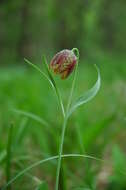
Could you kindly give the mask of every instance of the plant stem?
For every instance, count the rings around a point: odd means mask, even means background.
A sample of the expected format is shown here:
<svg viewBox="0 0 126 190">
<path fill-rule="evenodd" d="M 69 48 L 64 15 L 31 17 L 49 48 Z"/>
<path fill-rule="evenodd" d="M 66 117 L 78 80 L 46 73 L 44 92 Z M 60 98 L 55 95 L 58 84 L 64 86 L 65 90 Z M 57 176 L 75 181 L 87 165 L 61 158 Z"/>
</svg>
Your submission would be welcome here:
<svg viewBox="0 0 126 190">
<path fill-rule="evenodd" d="M 55 190 L 58 190 L 59 184 L 60 171 L 61 167 L 62 156 L 64 141 L 66 127 L 68 119 L 68 115 L 70 106 L 72 99 L 74 89 L 75 85 L 76 78 L 77 74 L 77 70 L 79 58 L 79 52 L 77 48 L 73 48 L 72 50 L 75 54 L 77 57 L 77 64 L 75 69 L 74 76 L 71 89 L 70 94 L 68 101 L 66 112 L 66 113 L 65 115 L 63 104 L 62 105 L 62 100 L 57 88 L 56 87 L 56 92 L 61 106 L 62 112 L 64 117 L 62 130 L 61 139 L 59 150 L 59 154 L 57 167 L 56 176 L 56 183 Z"/>
<path fill-rule="evenodd" d="M 6 168 L 6 178 L 7 184 L 9 182 L 11 175 L 11 159 L 12 155 L 11 155 L 12 141 L 12 136 L 13 128 L 13 124 L 11 124 L 9 130 L 8 136 L 7 149 L 7 153 Z M 6 189 L 11 190 L 11 186 L 10 186 Z"/>
<path fill-rule="evenodd" d="M 61 166 L 59 180 L 59 186 L 60 190 L 66 190 L 67 189 L 66 186 L 66 179 L 64 174 L 65 170 L 63 169 L 65 169 L 63 163 Z"/>
<path fill-rule="evenodd" d="M 71 89 L 70 95 L 68 101 L 66 112 L 68 118 L 68 113 L 70 106 L 72 98 L 75 85 L 77 73 L 78 63 L 77 64 L 75 70 L 74 76 Z"/>
<path fill-rule="evenodd" d="M 61 140 L 59 151 L 58 163 L 57 166 L 56 179 L 56 183 L 55 190 L 58 190 L 59 182 L 60 170 L 61 166 L 61 162 L 63 149 L 64 139 L 66 126 L 67 124 L 67 117 L 65 117 L 63 123 L 62 131 Z"/>
<path fill-rule="evenodd" d="M 62 99 L 60 95 L 59 91 L 57 87 L 55 87 L 56 94 L 60 105 L 61 106 L 61 110 L 63 115 L 63 118 L 65 118 L 65 115 L 64 106 L 62 102 Z"/>
<path fill-rule="evenodd" d="M 79 59 L 79 50 L 77 48 L 73 48 L 72 50 L 77 57 L 77 63 L 75 69 L 74 76 L 71 89 L 70 94 L 68 101 L 66 112 L 68 118 L 68 113 L 69 109 L 72 99 L 74 89 L 76 80 L 77 72 L 78 65 Z"/>
</svg>

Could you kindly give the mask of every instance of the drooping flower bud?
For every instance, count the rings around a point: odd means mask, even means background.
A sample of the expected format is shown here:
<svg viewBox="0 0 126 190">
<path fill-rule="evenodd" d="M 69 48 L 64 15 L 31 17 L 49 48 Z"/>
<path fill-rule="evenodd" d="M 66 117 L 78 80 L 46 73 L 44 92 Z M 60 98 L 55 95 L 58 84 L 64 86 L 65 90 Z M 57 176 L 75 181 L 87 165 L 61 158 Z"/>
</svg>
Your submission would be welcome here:
<svg viewBox="0 0 126 190">
<path fill-rule="evenodd" d="M 65 79 L 66 78 L 71 74 L 77 62 L 77 58 L 78 59 L 73 50 L 69 50 L 65 49 L 67 50 L 63 50 L 56 54 L 52 59 L 50 63 L 50 68 L 52 69 L 55 74 L 59 74 L 61 77 L 61 79 Z"/>
</svg>

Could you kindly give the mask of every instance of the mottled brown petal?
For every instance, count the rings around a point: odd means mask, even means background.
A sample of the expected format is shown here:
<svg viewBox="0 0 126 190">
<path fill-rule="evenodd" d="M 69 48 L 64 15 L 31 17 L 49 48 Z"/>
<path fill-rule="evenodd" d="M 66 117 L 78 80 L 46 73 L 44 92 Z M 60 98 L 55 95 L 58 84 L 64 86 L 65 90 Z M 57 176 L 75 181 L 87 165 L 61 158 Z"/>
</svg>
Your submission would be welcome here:
<svg viewBox="0 0 126 190">
<path fill-rule="evenodd" d="M 73 70 L 77 62 L 77 58 L 73 51 L 71 50 L 62 50 L 53 57 L 50 63 L 50 67 L 53 71 L 56 75 L 57 74 L 61 75 L 61 78 L 64 79 L 68 77 Z"/>
</svg>

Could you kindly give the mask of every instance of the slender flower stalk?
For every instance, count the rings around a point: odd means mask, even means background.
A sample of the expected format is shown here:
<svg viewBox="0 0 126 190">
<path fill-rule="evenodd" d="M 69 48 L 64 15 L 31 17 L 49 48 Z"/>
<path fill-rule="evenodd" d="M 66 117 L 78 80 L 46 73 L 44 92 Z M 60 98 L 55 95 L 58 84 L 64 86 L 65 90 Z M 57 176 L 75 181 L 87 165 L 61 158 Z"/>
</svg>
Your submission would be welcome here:
<svg viewBox="0 0 126 190">
<path fill-rule="evenodd" d="M 55 190 L 58 190 L 59 184 L 59 180 L 61 165 L 62 156 L 63 148 L 64 140 L 65 132 L 67 124 L 67 117 L 65 117 L 63 123 L 62 129 L 61 140 L 59 149 L 58 160 L 57 166 L 56 177 L 56 181 Z"/>
<path fill-rule="evenodd" d="M 69 109 L 71 102 L 74 90 L 76 80 L 77 72 L 78 65 L 79 59 L 79 52 L 77 48 L 73 48 L 72 51 L 75 52 L 75 53 L 77 57 L 77 61 L 75 71 L 73 80 L 71 89 L 70 94 L 68 101 L 66 112 L 68 114 Z"/>
<path fill-rule="evenodd" d="M 65 117 L 65 112 L 64 107 L 61 96 L 60 95 L 59 91 L 56 86 L 56 90 L 55 88 L 56 92 L 56 93 L 59 103 L 60 107 L 61 105 L 61 109 L 62 113 L 64 119 Z"/>
<path fill-rule="evenodd" d="M 70 94 L 68 101 L 66 112 L 63 123 L 62 129 L 61 140 L 59 150 L 59 154 L 57 167 L 56 176 L 56 181 L 55 190 L 58 190 L 59 184 L 59 179 L 61 167 L 62 156 L 63 150 L 64 140 L 66 128 L 68 119 L 68 113 L 71 102 L 74 89 L 75 85 L 76 78 L 77 72 L 78 63 L 79 59 L 79 53 L 78 49 L 74 48 L 70 51 L 72 51 L 72 53 L 76 53 L 75 56 L 77 53 L 77 57 L 76 61 L 77 60 L 76 64 L 76 68 L 75 69 L 73 81 Z"/>
</svg>

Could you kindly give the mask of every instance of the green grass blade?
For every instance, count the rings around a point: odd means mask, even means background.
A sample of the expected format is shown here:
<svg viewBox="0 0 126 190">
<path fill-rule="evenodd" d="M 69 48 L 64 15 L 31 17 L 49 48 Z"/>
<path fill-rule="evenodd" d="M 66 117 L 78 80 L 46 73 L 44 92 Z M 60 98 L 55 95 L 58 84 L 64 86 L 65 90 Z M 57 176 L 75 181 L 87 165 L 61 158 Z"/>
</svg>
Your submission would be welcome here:
<svg viewBox="0 0 126 190">
<path fill-rule="evenodd" d="M 6 165 L 6 179 L 7 183 L 8 183 L 11 177 L 11 166 L 12 152 L 12 138 L 13 128 L 13 124 L 11 124 L 9 128 L 8 139 L 7 146 L 7 150 Z M 6 189 L 11 190 L 11 186 L 10 186 Z"/>
<path fill-rule="evenodd" d="M 50 157 L 46 159 L 41 160 L 37 162 L 36 162 L 23 170 L 20 172 L 6 184 L 2 189 L 3 190 L 7 190 L 5 189 L 9 186 L 19 178 L 23 176 L 25 173 L 38 166 L 49 161 L 53 160 L 58 158 L 60 156 L 54 156 Z M 98 161 L 102 161 L 103 163 L 104 159 L 103 161 L 102 159 L 87 155 L 77 154 L 64 154 L 66 155 L 62 155 L 62 158 L 72 157 L 76 157 L 83 158 L 92 159 Z"/>
<path fill-rule="evenodd" d="M 101 82 L 100 72 L 97 66 L 95 65 L 96 68 L 98 73 L 98 77 L 96 82 L 94 86 L 89 90 L 83 94 L 75 101 L 71 107 L 69 112 L 68 115 L 69 116 L 80 106 L 86 103 L 95 97 L 100 88 Z"/>
<path fill-rule="evenodd" d="M 21 146 L 21 142 L 23 141 L 25 135 L 25 131 L 26 125 L 28 121 L 28 118 L 24 117 L 26 118 L 23 118 L 19 125 L 18 131 L 17 131 L 14 143 L 14 144 L 18 149 L 19 143 Z"/>
<path fill-rule="evenodd" d="M 54 79 L 49 69 L 49 67 L 45 56 L 43 56 L 42 59 L 42 61 L 44 65 L 47 72 L 49 78 L 52 83 L 54 88 L 56 88 L 56 84 Z"/>
<path fill-rule="evenodd" d="M 44 126 L 49 128 L 50 126 L 45 120 L 38 116 L 30 112 L 25 111 L 16 109 L 13 109 L 12 111 L 20 115 L 22 115 L 34 120 L 42 125 L 44 125 Z"/>
<path fill-rule="evenodd" d="M 25 58 L 24 57 L 25 62 L 26 62 L 31 66 L 36 69 L 36 70 L 42 74 L 42 76 L 43 76 L 47 79 L 51 86 L 52 87 L 54 88 L 53 85 L 52 81 L 51 81 L 47 75 L 36 65 L 32 63 L 28 60 Z"/>
<path fill-rule="evenodd" d="M 45 126 L 46 131 L 51 134 L 54 138 L 56 138 L 56 134 L 54 130 L 51 126 L 51 124 L 50 124 L 42 118 L 38 116 L 37 115 L 30 112 L 25 111 L 16 109 L 13 109 L 11 110 L 17 114 L 24 116 L 31 119 L 36 122 L 38 122 L 40 125 Z"/>
</svg>

